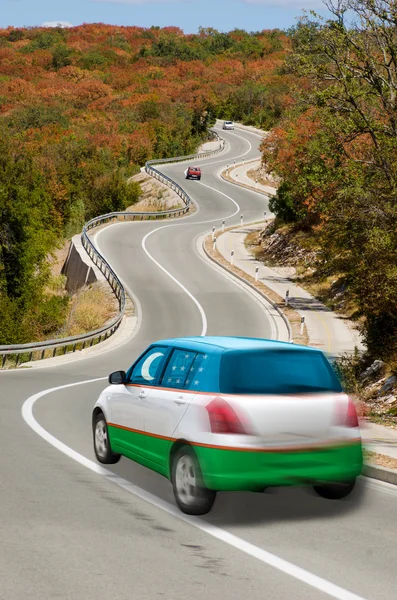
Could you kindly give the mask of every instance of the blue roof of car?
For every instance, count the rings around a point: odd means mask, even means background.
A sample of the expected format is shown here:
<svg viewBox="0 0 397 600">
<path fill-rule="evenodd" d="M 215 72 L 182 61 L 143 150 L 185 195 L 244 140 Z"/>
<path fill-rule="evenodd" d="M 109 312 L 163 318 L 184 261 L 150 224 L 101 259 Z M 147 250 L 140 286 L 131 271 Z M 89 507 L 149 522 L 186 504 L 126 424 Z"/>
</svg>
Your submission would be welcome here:
<svg viewBox="0 0 397 600">
<path fill-rule="evenodd" d="M 189 344 L 199 344 L 209 346 L 214 346 L 223 350 L 244 350 L 275 349 L 302 350 L 320 352 L 317 349 L 306 346 L 299 345 L 281 341 L 256 338 L 229 336 L 194 336 L 190 337 L 171 338 L 157 341 L 156 344 L 163 344 L 172 345 L 176 347 L 181 346 L 185 346 Z"/>
</svg>

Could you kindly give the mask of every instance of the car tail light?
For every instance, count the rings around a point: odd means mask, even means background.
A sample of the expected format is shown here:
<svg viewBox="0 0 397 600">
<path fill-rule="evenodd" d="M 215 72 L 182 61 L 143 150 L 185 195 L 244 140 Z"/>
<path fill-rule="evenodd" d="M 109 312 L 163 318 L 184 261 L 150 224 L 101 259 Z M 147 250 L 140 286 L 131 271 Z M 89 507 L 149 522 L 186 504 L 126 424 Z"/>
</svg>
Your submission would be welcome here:
<svg viewBox="0 0 397 600">
<path fill-rule="evenodd" d="M 359 427 L 359 423 L 356 409 L 354 403 L 351 398 L 348 398 L 348 405 L 346 411 L 345 405 L 339 404 L 338 409 L 338 415 L 337 424 L 341 426 L 348 427 Z"/>
<path fill-rule="evenodd" d="M 211 431 L 212 433 L 233 434 L 243 434 L 247 435 L 247 432 L 240 419 L 234 410 L 226 401 L 221 398 L 216 398 L 205 407 L 209 416 Z"/>
</svg>

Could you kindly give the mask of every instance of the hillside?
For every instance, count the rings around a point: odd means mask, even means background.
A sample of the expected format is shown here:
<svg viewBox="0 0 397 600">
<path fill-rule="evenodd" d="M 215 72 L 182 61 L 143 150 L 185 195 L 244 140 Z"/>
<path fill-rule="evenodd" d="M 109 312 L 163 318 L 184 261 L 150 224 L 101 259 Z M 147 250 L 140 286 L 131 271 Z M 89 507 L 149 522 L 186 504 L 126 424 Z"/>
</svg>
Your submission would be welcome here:
<svg viewBox="0 0 397 600">
<path fill-rule="evenodd" d="M 190 153 L 194 151 L 218 116 L 268 128 L 276 123 L 289 101 L 289 87 L 295 76 L 278 74 L 288 49 L 288 38 L 280 31 L 262 31 L 250 34 L 238 30 L 225 34 L 212 29 L 201 29 L 198 35 L 185 35 L 178 28 L 150 29 L 93 24 L 67 29 L 0 29 L 0 344 L 19 343 L 42 339 L 57 329 L 64 319 L 67 301 L 62 297 L 47 297 L 46 292 L 50 278 L 47 257 L 66 238 L 79 231 L 84 221 L 94 216 L 133 205 L 140 197 L 139 183 L 127 184 L 127 178 L 136 173 L 146 160 Z"/>
</svg>

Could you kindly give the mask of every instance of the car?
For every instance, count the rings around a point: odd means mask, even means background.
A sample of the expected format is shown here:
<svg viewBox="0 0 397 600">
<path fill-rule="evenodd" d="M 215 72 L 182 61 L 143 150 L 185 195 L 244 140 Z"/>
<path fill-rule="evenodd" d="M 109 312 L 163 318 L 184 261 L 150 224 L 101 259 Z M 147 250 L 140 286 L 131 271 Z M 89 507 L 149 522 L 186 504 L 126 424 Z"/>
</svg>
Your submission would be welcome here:
<svg viewBox="0 0 397 600">
<path fill-rule="evenodd" d="M 201 178 L 201 169 L 200 167 L 196 167 L 192 166 L 194 167 L 188 167 L 187 171 L 186 172 L 186 179 L 195 179 L 200 180 Z"/>
<path fill-rule="evenodd" d="M 344 392 L 331 365 L 321 350 L 285 342 L 241 337 L 203 336 L 160 340 L 150 345 L 126 371 L 114 371 L 109 377 L 109 385 L 100 395 L 93 409 L 92 422 L 94 449 L 98 461 L 103 464 L 117 463 L 124 456 L 168 478 L 172 484 L 176 503 L 184 513 L 194 515 L 207 514 L 211 509 L 218 491 L 247 491 L 262 492 L 269 486 L 311 485 L 319 496 L 330 499 L 344 498 L 352 491 L 363 466 L 363 454 L 359 423 L 354 403 Z"/>
<path fill-rule="evenodd" d="M 225 130 L 234 130 L 234 123 L 231 121 L 224 121 L 223 124 L 222 128 Z"/>
</svg>

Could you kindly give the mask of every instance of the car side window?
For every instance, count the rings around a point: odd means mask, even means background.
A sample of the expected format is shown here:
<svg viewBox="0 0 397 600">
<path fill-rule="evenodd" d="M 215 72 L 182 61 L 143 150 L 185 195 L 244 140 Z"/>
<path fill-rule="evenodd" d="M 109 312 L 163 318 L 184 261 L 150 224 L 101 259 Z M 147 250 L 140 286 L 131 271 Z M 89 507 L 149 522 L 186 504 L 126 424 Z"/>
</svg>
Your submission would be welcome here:
<svg viewBox="0 0 397 600">
<path fill-rule="evenodd" d="M 155 381 L 161 370 L 168 348 L 161 346 L 157 346 L 152 348 L 147 352 L 144 355 L 134 367 L 129 377 L 129 383 L 141 385 L 151 385 Z"/>
<path fill-rule="evenodd" d="M 161 386 L 179 389 L 184 388 L 187 383 L 191 369 L 197 355 L 197 353 L 192 351 L 179 349 L 175 349 L 172 353 L 169 361 L 161 381 Z"/>
<path fill-rule="evenodd" d="M 190 390 L 199 389 L 200 380 L 204 373 L 204 366 L 207 355 L 187 350 L 177 349 L 173 351 L 161 381 L 161 386 L 178 389 L 188 389 Z"/>
<path fill-rule="evenodd" d="M 185 388 L 193 391 L 195 390 L 199 390 L 203 382 L 203 378 L 207 376 L 206 371 L 206 367 L 209 361 L 207 354 L 197 353 L 193 362 L 187 379 L 185 383 Z"/>
</svg>

